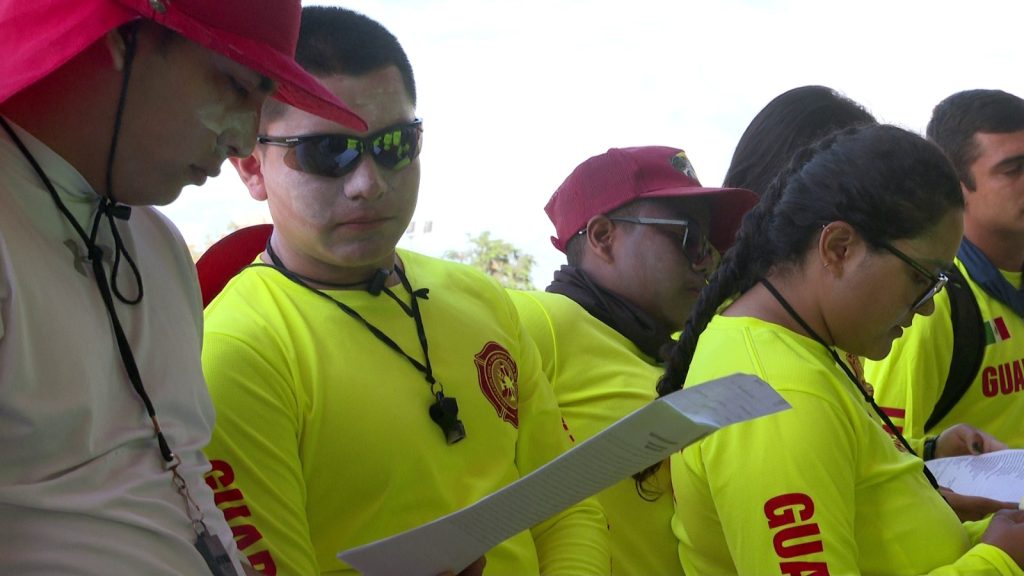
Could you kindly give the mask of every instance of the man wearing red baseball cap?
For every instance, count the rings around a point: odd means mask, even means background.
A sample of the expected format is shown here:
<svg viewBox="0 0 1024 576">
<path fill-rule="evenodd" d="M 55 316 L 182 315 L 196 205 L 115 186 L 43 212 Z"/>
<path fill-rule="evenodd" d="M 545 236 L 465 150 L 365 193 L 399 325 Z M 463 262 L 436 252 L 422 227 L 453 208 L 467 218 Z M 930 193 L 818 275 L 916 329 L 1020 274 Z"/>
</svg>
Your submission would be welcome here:
<svg viewBox="0 0 1024 576">
<path fill-rule="evenodd" d="M 300 0 L 0 0 L 0 215 L 0 558 L 5 574 L 238 574 L 242 569 L 232 535 L 202 478 L 210 466 L 201 451 L 209 439 L 214 416 L 200 367 L 201 315 L 193 265 L 178 231 L 151 206 L 173 202 L 185 184 L 199 184 L 218 172 L 226 156 L 246 156 L 253 147 L 262 103 L 269 96 L 362 131 L 367 125 L 294 62 L 300 11 Z"/>
<path fill-rule="evenodd" d="M 683 326 L 705 280 L 717 263 L 718 253 L 730 247 L 742 216 L 758 201 L 748 190 L 702 187 L 684 151 L 659 145 L 609 150 L 580 164 L 555 192 L 545 209 L 557 232 L 551 242 L 567 255 L 568 264 L 560 267 L 545 292 L 509 291 L 525 325 L 537 344 L 565 421 L 577 442 L 581 442 L 656 398 L 655 386 L 661 373 L 661 350 Z M 597 495 L 611 527 L 612 572 L 617 575 L 682 574 L 675 537 L 670 529 L 673 501 L 667 466 L 662 466 L 657 474 L 638 486 L 630 478 Z"/>
</svg>

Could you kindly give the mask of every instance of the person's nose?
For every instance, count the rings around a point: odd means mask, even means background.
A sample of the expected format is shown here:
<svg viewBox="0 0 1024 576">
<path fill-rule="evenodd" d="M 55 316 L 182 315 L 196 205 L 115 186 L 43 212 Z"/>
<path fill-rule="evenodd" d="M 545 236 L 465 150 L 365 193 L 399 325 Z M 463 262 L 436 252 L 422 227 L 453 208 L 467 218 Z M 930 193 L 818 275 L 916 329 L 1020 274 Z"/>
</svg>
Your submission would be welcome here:
<svg viewBox="0 0 1024 576">
<path fill-rule="evenodd" d="M 690 261 L 690 266 L 693 271 L 706 277 L 711 275 L 717 267 L 720 260 L 720 255 L 714 247 L 709 244 L 702 257 L 696 258 Z"/>
<path fill-rule="evenodd" d="M 254 148 L 258 131 L 260 118 L 260 107 L 248 106 L 230 113 L 223 129 L 218 136 L 218 145 L 226 156 L 239 157 L 245 157 L 251 154 Z"/>
<path fill-rule="evenodd" d="M 351 199 L 358 199 L 371 200 L 380 197 L 386 188 L 386 184 L 381 168 L 370 156 L 368 152 L 364 152 L 362 156 L 356 160 L 357 164 L 351 173 L 345 177 L 344 188 L 345 196 Z"/>
<path fill-rule="evenodd" d="M 690 262 L 690 266 L 693 271 L 697 273 L 705 274 L 705 275 L 710 273 L 709 269 L 711 260 L 710 253 L 698 259 Z"/>
</svg>

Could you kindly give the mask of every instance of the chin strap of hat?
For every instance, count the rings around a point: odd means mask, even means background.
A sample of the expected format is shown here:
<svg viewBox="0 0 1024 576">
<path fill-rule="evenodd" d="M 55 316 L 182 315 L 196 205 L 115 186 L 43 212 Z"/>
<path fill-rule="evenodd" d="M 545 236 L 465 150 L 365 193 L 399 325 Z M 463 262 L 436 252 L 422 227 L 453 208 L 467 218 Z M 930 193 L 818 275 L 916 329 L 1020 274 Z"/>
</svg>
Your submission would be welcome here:
<svg viewBox="0 0 1024 576">
<path fill-rule="evenodd" d="M 105 192 L 101 198 L 88 240 L 86 244 L 91 258 L 102 258 L 102 249 L 97 245 L 96 240 L 101 222 L 105 217 L 114 243 L 109 285 L 113 293 L 121 302 L 131 305 L 139 303 L 143 296 L 143 286 L 140 272 L 136 264 L 126 249 L 114 219 L 128 220 L 131 213 L 131 207 L 117 202 L 113 192 L 114 166 L 130 77 L 136 52 L 139 23 L 135 21 L 125 27 L 123 31 L 125 45 L 123 77 L 116 112 L 111 142 L 107 158 Z M 122 258 L 128 263 L 136 284 L 135 297 L 131 298 L 126 297 L 119 288 L 117 278 Z"/>
<path fill-rule="evenodd" d="M 8 134 L 44 184 L 59 211 L 73 228 L 85 246 L 87 257 L 93 263 L 94 271 L 101 276 L 105 274 L 102 265 L 104 250 L 97 242 L 100 225 L 106 218 L 114 245 L 114 253 L 109 280 L 99 278 L 118 300 L 129 305 L 139 304 L 143 296 L 143 288 L 140 270 L 126 249 L 114 219 L 129 220 L 131 207 L 117 202 L 112 193 L 113 168 L 129 80 L 135 53 L 138 25 L 137 21 L 126 28 L 124 72 L 107 165 L 105 194 L 101 196 L 91 229 L 88 234 L 67 207 L 43 169 L 7 122 L 0 118 L 0 125 Z M 133 298 L 126 297 L 119 288 L 117 278 L 122 258 L 128 263 L 136 284 L 135 294 Z"/>
</svg>

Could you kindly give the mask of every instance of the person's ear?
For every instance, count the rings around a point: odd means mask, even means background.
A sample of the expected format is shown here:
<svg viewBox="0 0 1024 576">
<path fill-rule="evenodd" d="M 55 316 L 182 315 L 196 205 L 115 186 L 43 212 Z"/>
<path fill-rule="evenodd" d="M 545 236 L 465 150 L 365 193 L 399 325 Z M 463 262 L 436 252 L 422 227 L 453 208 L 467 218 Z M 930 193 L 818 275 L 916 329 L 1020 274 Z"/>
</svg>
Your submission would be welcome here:
<svg viewBox="0 0 1024 576">
<path fill-rule="evenodd" d="M 971 199 L 971 193 L 973 192 L 965 182 L 961 181 L 960 183 L 961 191 L 963 196 L 965 207 Z"/>
<path fill-rule="evenodd" d="M 124 39 L 122 30 L 118 27 L 107 32 L 104 38 L 104 42 L 111 59 L 114 69 L 119 72 L 124 71 L 126 48 L 126 44 Z"/>
<path fill-rule="evenodd" d="M 604 215 L 598 215 L 590 219 L 587 224 L 586 231 L 586 240 L 589 252 L 593 253 L 597 257 L 608 264 L 614 261 L 613 248 L 618 229 L 613 221 Z"/>
<path fill-rule="evenodd" d="M 248 156 L 244 157 L 234 157 L 228 158 L 238 173 L 242 181 L 249 191 L 251 197 L 259 201 L 266 201 L 268 198 L 264 177 L 262 173 L 262 160 L 259 156 L 259 152 L 255 151 Z"/>
<path fill-rule="evenodd" d="M 855 229 L 849 223 L 841 221 L 835 221 L 824 226 L 820 235 L 818 245 L 818 256 L 824 268 L 830 271 L 833 275 L 841 276 L 844 270 L 849 264 L 857 246 L 862 243 L 862 239 Z"/>
</svg>

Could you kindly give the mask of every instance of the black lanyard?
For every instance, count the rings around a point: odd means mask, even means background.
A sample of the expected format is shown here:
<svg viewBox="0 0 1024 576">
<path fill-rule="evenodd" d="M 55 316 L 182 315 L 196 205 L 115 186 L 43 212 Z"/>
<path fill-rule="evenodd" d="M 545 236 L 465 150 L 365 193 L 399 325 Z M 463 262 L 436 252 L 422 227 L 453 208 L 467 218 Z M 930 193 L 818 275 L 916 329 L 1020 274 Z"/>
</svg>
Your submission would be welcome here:
<svg viewBox="0 0 1024 576">
<path fill-rule="evenodd" d="M 382 291 L 400 305 L 406 315 L 413 318 L 424 358 L 423 363 L 405 352 L 398 343 L 349 306 L 307 283 L 307 281 L 320 282 L 294 273 L 285 266 L 273 249 L 268 238 L 266 250 L 273 264 L 271 267 L 296 284 L 329 301 L 349 316 L 361 323 L 370 333 L 387 346 L 408 360 L 413 367 L 424 375 L 435 401 L 429 408 L 429 416 L 441 429 L 448 444 L 454 444 L 465 438 L 466 434 L 464 424 L 458 418 L 458 405 L 455 397 L 445 397 L 443 385 L 434 377 L 429 356 L 428 343 L 418 302 L 419 298 L 428 299 L 428 289 L 413 290 L 410 282 L 401 267 L 396 266 L 394 270 L 398 276 L 404 289 L 410 294 L 411 303 L 407 305 L 387 287 L 382 287 Z M 367 286 L 373 283 L 372 279 Z"/>
<path fill-rule="evenodd" d="M 49 178 L 21 140 L 5 120 L 0 117 L 0 123 L 41 179 L 61 213 L 72 226 L 85 245 L 96 282 L 111 321 L 118 348 L 128 377 L 134 389 L 141 399 L 153 424 L 162 458 L 167 464 L 177 459 L 171 450 L 159 426 L 153 405 L 142 383 L 139 371 L 128 341 L 118 317 L 113 300 L 111 285 L 116 289 L 116 259 L 109 284 L 103 265 L 103 248 L 96 243 L 98 229 L 104 216 L 108 219 L 109 226 L 119 251 L 123 250 L 123 244 L 113 218 L 127 219 L 130 214 L 130 207 L 116 204 L 106 198 L 102 198 L 92 227 L 92 234 L 88 236 L 63 202 Z M 127 304 L 136 304 L 142 300 L 141 277 L 134 263 L 125 250 L 125 256 L 135 272 L 139 288 L 137 297 L 129 300 L 118 294 L 118 298 Z"/>
<path fill-rule="evenodd" d="M 60 198 L 52 182 L 22 141 L 6 121 L 0 116 L 0 124 L 11 138 L 42 181 L 63 217 L 69 222 L 85 245 L 95 280 L 110 320 L 123 365 L 132 387 L 143 403 L 154 429 L 164 468 L 171 472 L 173 485 L 184 501 L 187 516 L 197 537 L 195 545 L 214 574 L 236 574 L 230 558 L 219 539 L 210 534 L 205 524 L 202 510 L 192 497 L 186 481 L 177 470 L 182 461 L 171 449 L 161 429 L 153 404 L 144 387 L 139 369 L 115 308 L 114 297 L 126 304 L 133 305 L 141 302 L 143 296 L 141 274 L 125 248 L 114 219 L 127 220 L 130 215 L 130 207 L 119 204 L 107 197 L 102 197 L 89 236 Z M 100 224 L 106 218 L 115 246 L 115 256 L 109 283 L 103 265 L 103 250 L 96 241 Z M 137 296 L 132 299 L 124 297 L 118 289 L 116 280 L 119 262 L 122 254 L 130 266 L 137 283 Z"/>
<path fill-rule="evenodd" d="M 779 303 L 792 318 L 805 330 L 812 339 L 824 346 L 836 363 L 860 392 L 865 400 L 869 403 L 874 411 L 884 422 L 891 434 L 895 435 L 908 453 L 918 456 L 905 438 L 893 424 L 887 414 L 878 406 L 873 397 L 849 368 L 839 357 L 835 350 L 826 343 L 806 322 L 771 283 L 764 278 L 759 281 Z M 938 488 L 938 483 L 928 468 L 924 466 L 923 471 L 933 488 Z"/>
</svg>

